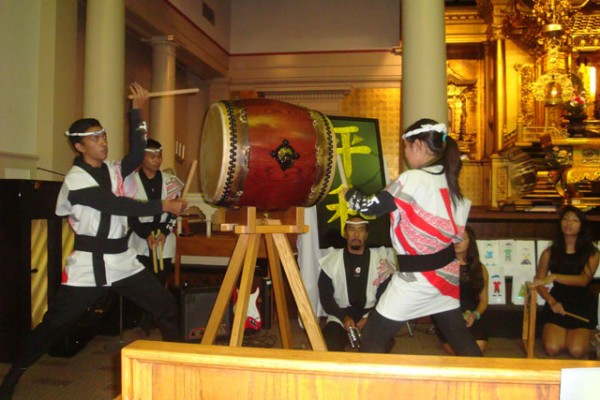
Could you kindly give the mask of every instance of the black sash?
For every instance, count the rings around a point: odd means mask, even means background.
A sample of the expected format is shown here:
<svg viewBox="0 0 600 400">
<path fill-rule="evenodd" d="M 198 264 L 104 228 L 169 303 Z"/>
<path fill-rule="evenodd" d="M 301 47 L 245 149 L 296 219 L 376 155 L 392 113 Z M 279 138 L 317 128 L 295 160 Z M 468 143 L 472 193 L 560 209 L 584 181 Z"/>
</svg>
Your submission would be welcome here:
<svg viewBox="0 0 600 400">
<path fill-rule="evenodd" d="M 74 249 L 76 250 L 94 253 L 101 252 L 105 254 L 118 254 L 127 251 L 128 247 L 128 243 L 127 236 L 119 239 L 106 239 L 84 235 L 75 235 Z"/>
<path fill-rule="evenodd" d="M 425 255 L 397 255 L 400 272 L 422 272 L 436 270 L 447 265 L 456 259 L 454 245 L 451 245 L 446 248 L 436 253 Z"/>
</svg>

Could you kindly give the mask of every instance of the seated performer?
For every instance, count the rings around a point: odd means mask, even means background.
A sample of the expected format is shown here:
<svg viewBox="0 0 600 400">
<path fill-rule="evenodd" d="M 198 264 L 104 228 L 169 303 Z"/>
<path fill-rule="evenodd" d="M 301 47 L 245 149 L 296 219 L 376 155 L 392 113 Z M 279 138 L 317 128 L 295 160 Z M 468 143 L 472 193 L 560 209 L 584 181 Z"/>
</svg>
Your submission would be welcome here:
<svg viewBox="0 0 600 400">
<path fill-rule="evenodd" d="M 542 342 L 546 353 L 551 356 L 556 356 L 565 349 L 573 358 L 580 358 L 588 354 L 593 331 L 597 324 L 597 298 L 589 286 L 598 266 L 600 255 L 593 241 L 589 224 L 581 210 L 573 206 L 567 206 L 562 209 L 559 219 L 559 229 L 551 247 L 545 249 L 542 253 L 533 285 L 546 301 L 542 315 L 544 322 L 542 333 Z M 549 292 L 545 286 L 550 284 L 554 285 Z"/>
<path fill-rule="evenodd" d="M 107 134 L 98 121 L 90 118 L 75 121 L 66 133 L 78 154 L 72 167 L 67 174 L 58 196 L 56 208 L 57 215 L 68 216 L 69 223 L 75 234 L 74 250 L 67 259 L 60 288 L 50 303 L 41 323 L 31 332 L 15 362 L 3 380 L 0 390 L 0 400 L 11 400 L 14 389 L 23 373 L 66 333 L 83 313 L 97 302 L 106 292 L 111 290 L 124 295 L 142 308 L 152 312 L 165 340 L 179 340 L 179 314 L 175 298 L 137 260 L 135 251 L 127 245 L 127 216 L 155 215 L 164 212 L 179 214 L 185 210 L 187 204 L 181 200 L 150 200 L 144 203 L 127 197 L 133 187 L 132 174 L 142 161 L 145 144 L 145 124 L 140 117 L 140 108 L 148 98 L 148 92 L 136 83 L 129 87 L 134 97 L 130 114 L 131 151 L 119 162 L 105 162 L 108 153 Z"/>
<path fill-rule="evenodd" d="M 466 225 L 463 240 L 454 244 L 456 257 L 460 263 L 460 305 L 467 327 L 483 353 L 485 352 L 488 342 L 488 336 L 482 319 L 481 319 L 488 306 L 488 273 L 485 265 L 481 263 L 475 235 L 471 227 Z M 451 354 L 455 353 L 439 329 L 435 330 L 445 350 Z"/>
<path fill-rule="evenodd" d="M 390 277 L 395 271 L 395 256 L 384 248 L 372 250 L 366 247 L 366 240 L 368 236 L 368 221 L 354 215 L 347 220 L 344 226 L 347 244 L 345 248 L 332 251 L 326 256 L 320 259 L 321 272 L 318 280 L 319 295 L 322 307 L 328 315 L 327 322 L 323 329 L 323 333 L 326 345 L 329 351 L 343 351 L 349 342 L 348 329 L 355 328 L 361 331 L 379 296 L 386 287 Z"/>
</svg>

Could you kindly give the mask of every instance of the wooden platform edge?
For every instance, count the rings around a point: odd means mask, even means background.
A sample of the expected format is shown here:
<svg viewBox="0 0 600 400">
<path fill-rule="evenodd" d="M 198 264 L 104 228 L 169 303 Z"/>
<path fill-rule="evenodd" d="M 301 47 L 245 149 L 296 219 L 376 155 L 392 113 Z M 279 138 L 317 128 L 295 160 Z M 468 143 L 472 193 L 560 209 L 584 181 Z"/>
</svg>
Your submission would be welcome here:
<svg viewBox="0 0 600 400">
<path fill-rule="evenodd" d="M 156 341 L 137 341 L 122 349 L 122 360 L 136 359 L 138 361 L 180 363 L 186 365 L 224 366 L 234 369 L 251 369 L 265 371 L 277 371 L 286 370 L 292 372 L 318 374 L 329 376 L 336 375 L 364 377 L 369 374 L 381 378 L 397 378 L 421 380 L 429 378 L 477 382 L 538 383 L 560 384 L 562 368 L 600 368 L 600 361 L 505 358 L 484 357 L 480 358 L 441 356 L 424 356 L 393 354 L 377 354 L 325 352 L 316 352 L 301 350 L 252 348 L 160 342 Z"/>
</svg>

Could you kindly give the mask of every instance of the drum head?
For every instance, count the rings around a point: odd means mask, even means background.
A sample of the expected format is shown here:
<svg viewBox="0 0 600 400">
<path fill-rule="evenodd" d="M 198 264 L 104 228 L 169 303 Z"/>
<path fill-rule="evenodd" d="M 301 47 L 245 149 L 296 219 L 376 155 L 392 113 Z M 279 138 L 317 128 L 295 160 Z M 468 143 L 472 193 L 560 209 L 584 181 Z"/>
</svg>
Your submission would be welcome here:
<svg viewBox="0 0 600 400">
<path fill-rule="evenodd" d="M 220 103 L 215 103 L 210 107 L 205 120 L 202 133 L 200 153 L 200 175 L 202 190 L 206 201 L 216 204 L 222 196 L 224 186 L 227 164 L 229 153 L 228 148 L 229 144 L 227 138 L 228 137 L 225 116 L 225 111 Z"/>
</svg>

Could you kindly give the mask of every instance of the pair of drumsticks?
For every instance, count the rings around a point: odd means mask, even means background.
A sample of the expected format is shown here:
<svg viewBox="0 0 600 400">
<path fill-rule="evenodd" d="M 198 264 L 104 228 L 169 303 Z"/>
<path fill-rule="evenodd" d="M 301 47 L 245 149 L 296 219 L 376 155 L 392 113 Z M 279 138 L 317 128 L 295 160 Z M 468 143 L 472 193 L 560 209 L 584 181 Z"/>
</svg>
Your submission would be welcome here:
<svg viewBox="0 0 600 400">
<path fill-rule="evenodd" d="M 152 246 L 151 251 L 152 249 L 153 269 L 155 274 L 158 273 L 160 267 L 160 271 L 164 271 L 163 246 L 164 241 L 160 241 L 157 245 Z M 197 164 L 197 160 L 193 160 L 182 194 L 181 199 L 186 197 L 190 187 L 192 179 L 194 175 Z M 161 230 L 151 231 L 151 235 L 155 238 L 159 237 Z"/>
<path fill-rule="evenodd" d="M 158 272 L 158 268 L 160 267 L 160 271 L 164 271 L 163 247 L 163 243 L 161 240 L 158 245 L 152 246 L 151 251 L 152 249 L 153 269 L 155 274 L 159 273 Z M 151 235 L 156 238 L 160 234 L 160 230 L 155 230 L 157 231 L 152 231 Z"/>
</svg>

